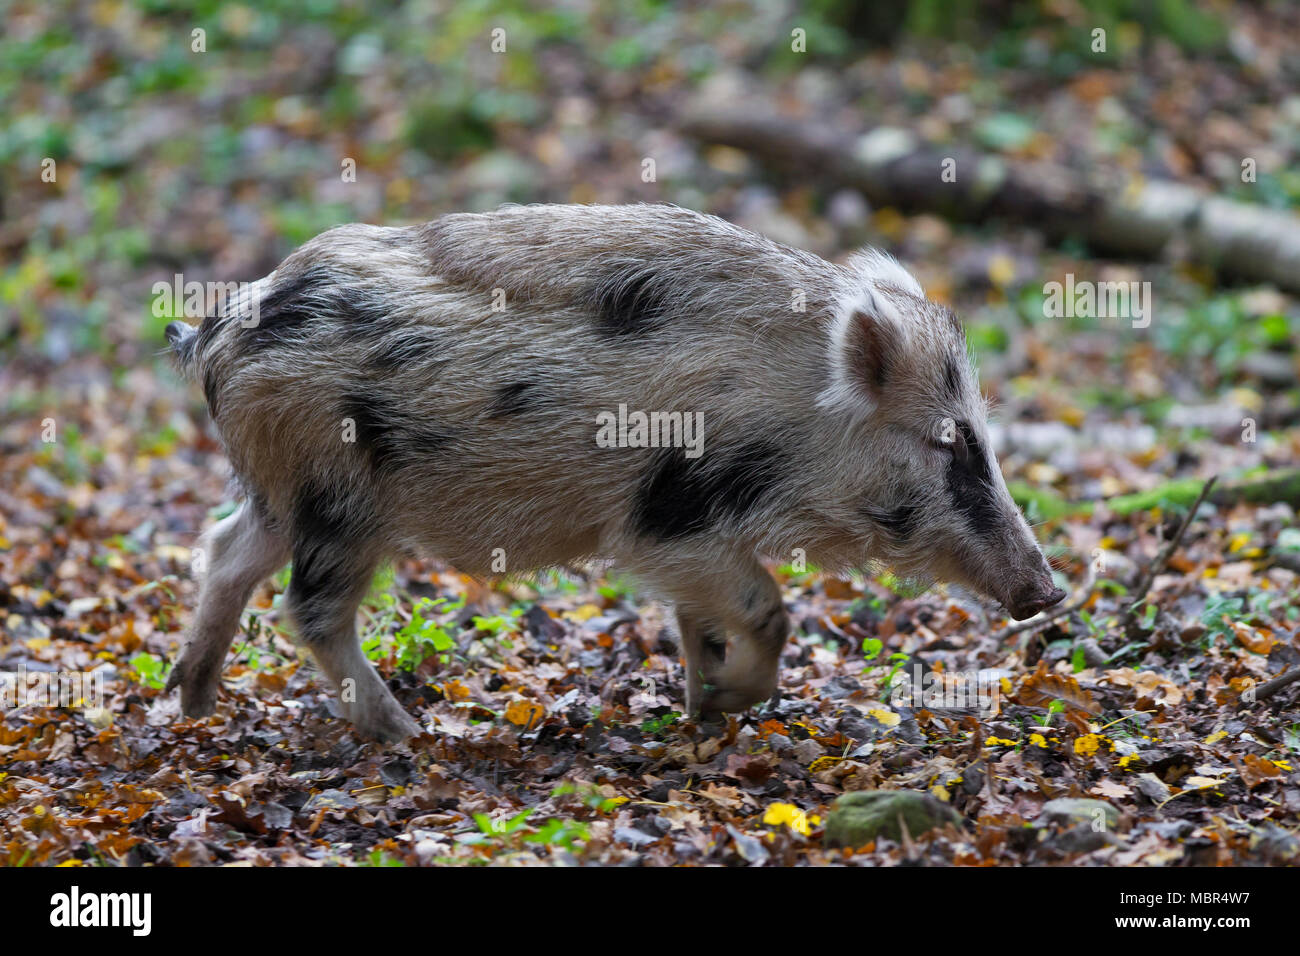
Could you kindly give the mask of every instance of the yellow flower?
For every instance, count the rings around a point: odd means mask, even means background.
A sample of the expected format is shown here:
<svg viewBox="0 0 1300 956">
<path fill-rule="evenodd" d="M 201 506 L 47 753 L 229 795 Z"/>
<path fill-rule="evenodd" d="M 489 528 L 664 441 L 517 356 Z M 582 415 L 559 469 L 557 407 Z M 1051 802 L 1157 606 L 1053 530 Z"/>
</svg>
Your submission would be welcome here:
<svg viewBox="0 0 1300 956">
<path fill-rule="evenodd" d="M 1120 758 L 1117 765 L 1122 769 L 1126 769 L 1132 763 L 1138 760 L 1138 754 L 1129 754 Z"/>
<path fill-rule="evenodd" d="M 1030 735 L 1029 741 L 1032 745 L 1040 747 L 1044 749 L 1048 749 L 1048 744 L 1046 739 L 1041 734 L 1035 733 Z"/>
<path fill-rule="evenodd" d="M 783 803 L 774 803 L 767 808 L 762 823 L 772 825 L 787 825 L 793 830 L 807 837 L 811 831 L 812 825 L 820 822 L 818 816 L 810 816 L 793 804 Z"/>
<path fill-rule="evenodd" d="M 1091 756 L 1096 753 L 1103 738 L 1096 734 L 1087 734 L 1076 738 L 1074 742 L 1074 749 L 1077 754 L 1087 756 Z"/>
<path fill-rule="evenodd" d="M 809 772 L 814 773 L 830 769 L 843 758 L 828 755 L 824 755 L 815 759 L 809 767 Z"/>
</svg>

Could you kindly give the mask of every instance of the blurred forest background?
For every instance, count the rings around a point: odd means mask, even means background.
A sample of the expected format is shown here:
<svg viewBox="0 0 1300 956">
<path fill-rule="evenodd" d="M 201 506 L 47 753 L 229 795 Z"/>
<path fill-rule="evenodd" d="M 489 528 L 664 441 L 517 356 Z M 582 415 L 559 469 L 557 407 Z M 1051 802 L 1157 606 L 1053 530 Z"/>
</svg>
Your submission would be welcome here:
<svg viewBox="0 0 1300 956">
<path fill-rule="evenodd" d="M 10 715 L 0 728 L 0 811 L 50 805 L 50 814 L 0 822 L 0 858 L 9 862 L 452 861 L 574 854 L 583 859 L 754 863 L 824 861 L 815 818 L 841 790 L 927 789 L 977 823 L 976 836 L 937 838 L 923 849 L 940 861 L 1222 862 L 1294 858 L 1300 784 L 1295 686 L 1246 718 L 1232 716 L 1242 691 L 1296 665 L 1300 411 L 1300 272 L 1256 246 L 1220 246 L 1161 214 L 1211 196 L 1271 250 L 1297 249 L 1300 160 L 1300 7 L 1285 1 L 1173 0 L 629 2 L 490 0 L 443 2 L 29 2 L 0 0 L 0 668 L 104 669 L 111 701 L 91 719 L 51 710 Z M 995 439 L 1009 480 L 1074 593 L 1092 565 L 1103 580 L 1047 630 L 1008 636 L 968 595 L 916 594 L 892 579 L 839 581 L 779 568 L 795 620 L 781 706 L 732 722 L 725 744 L 701 749 L 680 739 L 680 664 L 630 583 L 560 575 L 535 585 L 484 586 L 433 563 L 399 565 L 366 611 L 368 651 L 445 742 L 434 757 L 392 769 L 328 721 L 329 693 L 297 662 L 276 614 L 284 575 L 260 596 L 232 659 L 222 713 L 196 730 L 158 690 L 195 596 L 188 552 L 201 528 L 229 509 L 225 464 L 196 390 L 178 380 L 161 348 L 171 312 L 153 308 L 155 282 L 256 280 L 309 237 L 342 222 L 401 224 L 505 202 L 662 202 L 704 210 L 833 259 L 869 243 L 893 252 L 964 319 L 1000 422 Z M 998 668 L 1016 691 L 1004 722 L 973 731 L 961 719 L 879 709 L 891 654 L 938 670 Z M 1050 797 L 1090 795 L 1120 803 L 1129 820 L 1123 841 L 1025 848 L 1008 836 Z M 1049 315 L 1047 284 L 1074 281 L 1151 283 L 1152 321 Z M 1067 676 L 1096 709 L 1071 723 L 1026 691 L 1044 667 Z M 1210 474 L 1221 482 L 1148 593 L 1137 584 Z M 957 182 L 1001 182 L 998 201 L 945 202 L 939 162 L 957 156 Z M 178 766 L 203 778 L 199 801 L 227 824 L 219 835 L 192 825 L 193 805 L 171 795 Z M 1154 216 L 1098 231 L 1088 210 L 1147 196 Z M 1037 707 L 1054 728 L 1036 753 L 1023 723 Z M 51 795 L 79 775 L 95 781 L 78 807 Z M 990 766 L 1024 787 L 970 791 Z M 886 838 L 862 858 L 883 863 L 908 852 Z M 1214 823 L 1225 800 L 1244 808 L 1233 825 Z M 320 757 L 301 766 L 283 754 L 289 742 Z M 1148 600 L 1137 622 L 1124 618 L 1125 597 Z M 481 823 L 527 811 L 513 832 Z"/>
</svg>

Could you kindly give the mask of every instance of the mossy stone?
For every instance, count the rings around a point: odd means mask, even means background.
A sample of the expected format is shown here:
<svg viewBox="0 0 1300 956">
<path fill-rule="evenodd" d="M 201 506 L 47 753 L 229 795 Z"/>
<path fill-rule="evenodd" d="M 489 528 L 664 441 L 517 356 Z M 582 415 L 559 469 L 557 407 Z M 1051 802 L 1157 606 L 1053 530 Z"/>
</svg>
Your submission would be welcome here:
<svg viewBox="0 0 1300 956">
<path fill-rule="evenodd" d="M 909 836 L 913 837 L 948 823 L 960 825 L 961 818 L 951 807 L 929 794 L 913 791 L 856 791 L 845 794 L 838 798 L 828 815 L 825 826 L 825 841 L 829 846 L 860 847 L 882 836 L 897 841 L 903 837 L 900 822 L 905 825 Z"/>
</svg>

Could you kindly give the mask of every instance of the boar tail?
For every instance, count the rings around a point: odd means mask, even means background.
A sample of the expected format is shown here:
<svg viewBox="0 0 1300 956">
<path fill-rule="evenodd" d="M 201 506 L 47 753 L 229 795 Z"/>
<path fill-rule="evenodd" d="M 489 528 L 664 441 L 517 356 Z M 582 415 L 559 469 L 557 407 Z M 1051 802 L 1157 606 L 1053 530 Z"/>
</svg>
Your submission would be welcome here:
<svg viewBox="0 0 1300 956">
<path fill-rule="evenodd" d="M 198 336 L 198 330 L 193 326 L 181 321 L 173 321 L 166 326 L 165 337 L 178 369 L 188 376 L 192 376 L 194 372 L 194 358 L 195 348 Z"/>
</svg>

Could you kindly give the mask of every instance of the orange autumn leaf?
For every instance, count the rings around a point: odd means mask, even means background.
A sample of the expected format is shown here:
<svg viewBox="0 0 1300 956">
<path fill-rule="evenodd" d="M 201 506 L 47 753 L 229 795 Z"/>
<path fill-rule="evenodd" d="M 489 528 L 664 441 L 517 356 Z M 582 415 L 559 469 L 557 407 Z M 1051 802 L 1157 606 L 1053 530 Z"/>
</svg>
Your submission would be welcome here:
<svg viewBox="0 0 1300 956">
<path fill-rule="evenodd" d="M 1268 779 L 1283 777 L 1283 771 L 1273 763 L 1266 759 L 1254 754 L 1247 754 L 1240 760 L 1240 766 L 1242 777 L 1248 788 L 1252 789 Z"/>
<path fill-rule="evenodd" d="M 839 578 L 828 577 L 824 579 L 825 597 L 834 600 L 850 600 L 856 596 L 851 581 Z"/>
<path fill-rule="evenodd" d="M 1277 639 L 1273 637 L 1271 631 L 1263 628 L 1253 628 L 1248 625 L 1238 622 L 1232 622 L 1233 631 L 1239 643 L 1249 651 L 1256 654 L 1265 655 L 1269 654 L 1274 645 L 1278 643 Z"/>
<path fill-rule="evenodd" d="M 1081 688 L 1077 680 L 1071 676 L 1052 673 L 1047 671 L 1045 662 L 1040 660 L 1036 671 L 1025 678 L 1020 685 L 1018 692 L 1018 702 L 1027 706 L 1045 706 L 1058 699 L 1075 708 L 1091 715 L 1099 714 L 1101 710 L 1100 706 L 1088 691 Z"/>
<path fill-rule="evenodd" d="M 1105 680 L 1112 684 L 1132 689 L 1139 698 L 1149 698 L 1154 702 L 1166 707 L 1178 705 L 1183 699 L 1183 691 L 1179 686 L 1169 679 L 1151 671 L 1138 672 L 1131 668 L 1109 670 L 1105 672 Z"/>
<path fill-rule="evenodd" d="M 524 699 L 517 699 L 509 703 L 505 711 L 505 717 L 509 722 L 527 729 L 545 716 L 545 708 L 535 701 Z"/>
</svg>

